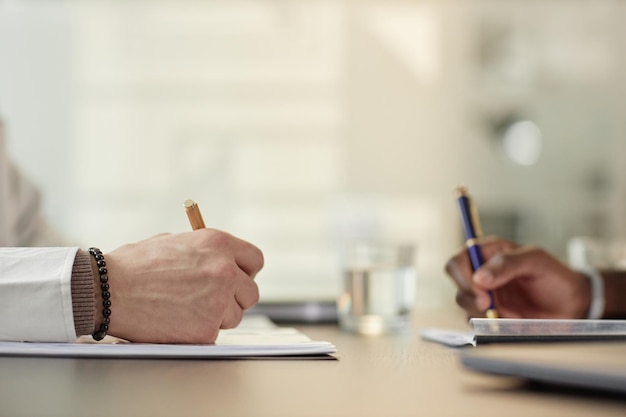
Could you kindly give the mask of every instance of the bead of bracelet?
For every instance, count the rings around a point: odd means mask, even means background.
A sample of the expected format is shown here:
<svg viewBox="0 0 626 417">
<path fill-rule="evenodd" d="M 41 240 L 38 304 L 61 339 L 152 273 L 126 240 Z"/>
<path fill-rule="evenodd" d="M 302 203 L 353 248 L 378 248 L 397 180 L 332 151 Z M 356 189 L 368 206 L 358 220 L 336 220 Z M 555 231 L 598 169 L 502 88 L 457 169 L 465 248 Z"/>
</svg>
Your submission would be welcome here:
<svg viewBox="0 0 626 417">
<path fill-rule="evenodd" d="M 99 329 L 92 334 L 93 339 L 100 342 L 107 334 L 109 328 L 111 312 L 110 290 L 110 286 L 108 282 L 108 271 L 106 267 L 106 262 L 103 254 L 101 250 L 94 247 L 89 248 L 89 252 L 94 258 L 98 267 L 98 271 L 102 298 L 102 314 L 103 318 L 101 323 Z"/>
</svg>

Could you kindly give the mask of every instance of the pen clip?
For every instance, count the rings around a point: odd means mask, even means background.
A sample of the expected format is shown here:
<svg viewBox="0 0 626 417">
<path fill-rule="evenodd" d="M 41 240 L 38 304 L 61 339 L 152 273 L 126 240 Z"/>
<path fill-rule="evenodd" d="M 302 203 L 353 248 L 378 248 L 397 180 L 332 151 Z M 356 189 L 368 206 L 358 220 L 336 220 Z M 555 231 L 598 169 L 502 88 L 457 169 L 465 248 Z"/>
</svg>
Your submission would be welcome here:
<svg viewBox="0 0 626 417">
<path fill-rule="evenodd" d="M 470 215 L 476 239 L 483 236 L 483 234 L 478 213 L 478 212 L 471 196 L 466 195 L 467 200 L 468 198 L 468 203 L 470 211 Z"/>
</svg>

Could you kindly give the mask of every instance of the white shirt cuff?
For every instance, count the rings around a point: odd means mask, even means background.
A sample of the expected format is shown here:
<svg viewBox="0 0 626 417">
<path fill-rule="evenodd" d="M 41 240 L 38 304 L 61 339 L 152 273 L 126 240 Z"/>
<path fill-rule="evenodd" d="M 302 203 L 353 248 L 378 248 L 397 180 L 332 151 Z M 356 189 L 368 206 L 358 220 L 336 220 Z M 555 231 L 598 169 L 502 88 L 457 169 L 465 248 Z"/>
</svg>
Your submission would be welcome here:
<svg viewBox="0 0 626 417">
<path fill-rule="evenodd" d="M 581 272 L 589 279 L 591 295 L 590 296 L 590 306 L 587 317 L 589 319 L 599 319 L 603 317 L 605 308 L 604 281 L 601 274 L 594 267 L 585 267 Z"/>
<path fill-rule="evenodd" d="M 71 278 L 74 259 L 78 248 L 0 248 L 0 340 L 26 341 L 70 342 L 76 340 L 73 315 L 71 291 Z"/>
</svg>

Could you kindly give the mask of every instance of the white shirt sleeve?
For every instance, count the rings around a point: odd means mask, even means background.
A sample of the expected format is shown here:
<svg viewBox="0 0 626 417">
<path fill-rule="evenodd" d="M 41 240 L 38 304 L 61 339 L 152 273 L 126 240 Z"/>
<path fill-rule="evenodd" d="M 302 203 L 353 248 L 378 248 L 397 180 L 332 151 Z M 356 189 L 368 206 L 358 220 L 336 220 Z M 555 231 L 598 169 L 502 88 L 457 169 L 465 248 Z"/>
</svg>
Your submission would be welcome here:
<svg viewBox="0 0 626 417">
<path fill-rule="evenodd" d="M 78 248 L 0 248 L 0 340 L 11 341 L 72 342 L 76 340 L 73 315 L 71 291 L 71 279 L 73 264 Z"/>
</svg>

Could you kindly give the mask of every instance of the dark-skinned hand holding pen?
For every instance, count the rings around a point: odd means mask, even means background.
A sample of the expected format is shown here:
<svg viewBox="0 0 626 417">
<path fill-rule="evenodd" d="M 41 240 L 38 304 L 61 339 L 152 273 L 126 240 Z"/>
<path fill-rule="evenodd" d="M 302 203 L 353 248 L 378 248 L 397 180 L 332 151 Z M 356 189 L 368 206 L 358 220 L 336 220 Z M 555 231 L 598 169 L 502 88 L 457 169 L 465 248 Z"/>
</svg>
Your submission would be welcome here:
<svg viewBox="0 0 626 417">
<path fill-rule="evenodd" d="M 586 318 L 590 303 L 590 282 L 583 274 L 571 269 L 544 250 L 535 246 L 521 246 L 509 241 L 496 237 L 486 237 L 479 240 L 485 262 L 479 269 L 473 272 L 467 250 L 463 249 L 451 257 L 444 268 L 457 286 L 456 302 L 472 317 L 483 317 L 490 304 L 489 291 L 493 294 L 498 310 L 499 316 L 503 318 L 564 318 Z"/>
</svg>

